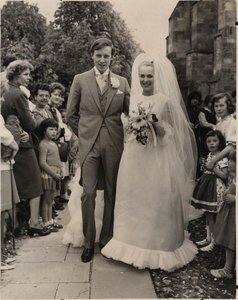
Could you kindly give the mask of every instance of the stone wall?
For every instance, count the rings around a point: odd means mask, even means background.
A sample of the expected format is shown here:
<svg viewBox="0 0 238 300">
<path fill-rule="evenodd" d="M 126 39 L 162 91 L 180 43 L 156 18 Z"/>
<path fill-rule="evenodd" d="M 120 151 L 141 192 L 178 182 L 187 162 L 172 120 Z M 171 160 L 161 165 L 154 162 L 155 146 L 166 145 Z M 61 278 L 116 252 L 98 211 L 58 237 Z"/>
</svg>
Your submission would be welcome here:
<svg viewBox="0 0 238 300">
<path fill-rule="evenodd" d="M 236 19 L 236 0 L 201 0 L 199 1 L 179 1 L 169 19 L 169 35 L 167 38 L 167 56 L 172 61 L 175 66 L 179 83 L 183 96 L 188 95 L 192 90 L 197 89 L 201 91 L 204 98 L 209 93 L 216 93 L 217 91 L 224 90 L 231 92 L 236 88 L 236 29 L 235 25 Z"/>
</svg>

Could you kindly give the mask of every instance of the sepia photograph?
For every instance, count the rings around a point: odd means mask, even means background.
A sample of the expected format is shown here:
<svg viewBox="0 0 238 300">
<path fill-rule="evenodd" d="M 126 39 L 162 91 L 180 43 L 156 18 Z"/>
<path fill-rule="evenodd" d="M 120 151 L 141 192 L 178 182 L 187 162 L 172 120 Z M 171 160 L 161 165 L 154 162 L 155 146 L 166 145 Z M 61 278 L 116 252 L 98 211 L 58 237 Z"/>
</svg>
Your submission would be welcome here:
<svg viewBox="0 0 238 300">
<path fill-rule="evenodd" d="M 237 4 L 235 0 L 110 0 L 106 1 L 56 0 L 1 0 L 1 90 L 1 276 L 0 299 L 142 299 L 237 299 L 236 228 L 236 136 Z"/>
</svg>

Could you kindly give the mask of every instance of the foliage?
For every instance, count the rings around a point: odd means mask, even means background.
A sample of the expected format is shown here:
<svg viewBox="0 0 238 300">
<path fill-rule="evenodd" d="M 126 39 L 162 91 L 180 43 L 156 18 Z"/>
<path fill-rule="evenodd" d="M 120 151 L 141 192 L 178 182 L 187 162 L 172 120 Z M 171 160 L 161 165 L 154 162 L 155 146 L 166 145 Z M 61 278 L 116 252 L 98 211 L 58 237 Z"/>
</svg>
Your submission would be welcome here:
<svg viewBox="0 0 238 300">
<path fill-rule="evenodd" d="M 131 66 L 135 56 L 139 50 L 139 45 L 135 43 L 127 27 L 125 22 L 115 10 L 110 2 L 102 1 L 61 1 L 55 13 L 55 20 L 47 26 L 45 17 L 40 14 L 37 6 L 28 4 L 22 1 L 9 1 L 2 7 L 2 26 L 1 49 L 3 58 L 7 55 L 14 55 L 21 59 L 26 58 L 34 65 L 33 82 L 38 81 L 51 82 L 57 80 L 67 87 L 70 85 L 74 75 L 86 71 L 92 67 L 92 61 L 90 53 L 90 45 L 95 38 L 105 36 L 111 39 L 115 47 L 115 54 L 111 66 L 112 70 L 116 73 L 126 77 L 130 80 L 130 76 Z"/>
<path fill-rule="evenodd" d="M 74 75 L 81 72 L 88 70 L 91 65 L 91 58 L 89 52 L 89 45 L 94 39 L 92 34 L 86 23 L 82 22 L 80 26 L 76 27 L 72 32 L 72 36 L 67 35 L 63 32 L 61 28 L 55 28 L 52 23 L 49 26 L 46 38 L 46 42 L 42 49 L 41 56 L 39 59 L 39 64 L 43 64 L 51 67 L 55 72 L 58 76 L 58 80 L 63 84 L 67 86 L 71 81 Z"/>
<path fill-rule="evenodd" d="M 4 56 L 7 53 L 16 54 L 20 58 L 27 58 L 34 59 L 40 53 L 42 44 L 44 40 L 46 29 L 46 18 L 40 14 L 38 7 L 34 5 L 30 5 L 21 1 L 9 1 L 2 7 L 1 18 L 1 29 L 2 27 L 1 36 L 1 45 Z"/>
<path fill-rule="evenodd" d="M 70 50 L 73 57 L 79 59 L 73 64 L 69 64 L 73 67 L 72 71 L 68 66 L 67 71 L 67 75 L 75 74 L 75 67 L 78 73 L 90 68 L 91 61 L 89 51 L 91 43 L 95 38 L 104 36 L 111 39 L 115 47 L 115 55 L 112 64 L 112 70 L 130 79 L 130 71 L 132 62 L 139 49 L 139 45 L 135 43 L 124 21 L 116 11 L 115 12 L 112 5 L 110 2 L 102 1 L 63 1 L 55 13 L 55 20 L 53 25 L 56 30 L 61 29 L 63 33 L 67 37 L 60 49 L 60 55 L 65 62 L 65 55 L 68 55 L 68 51 Z M 75 51 L 77 55 L 75 56 Z"/>
</svg>

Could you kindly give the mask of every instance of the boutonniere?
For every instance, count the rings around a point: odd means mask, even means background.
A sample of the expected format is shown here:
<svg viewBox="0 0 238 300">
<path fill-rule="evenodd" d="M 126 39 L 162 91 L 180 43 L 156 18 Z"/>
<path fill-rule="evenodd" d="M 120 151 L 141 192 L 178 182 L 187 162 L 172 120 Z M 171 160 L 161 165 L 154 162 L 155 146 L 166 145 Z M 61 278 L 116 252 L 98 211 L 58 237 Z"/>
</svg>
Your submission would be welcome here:
<svg viewBox="0 0 238 300">
<path fill-rule="evenodd" d="M 113 88 L 119 88 L 120 84 L 119 80 L 117 80 L 119 79 L 115 77 L 111 77 L 110 79 L 112 87 Z"/>
</svg>

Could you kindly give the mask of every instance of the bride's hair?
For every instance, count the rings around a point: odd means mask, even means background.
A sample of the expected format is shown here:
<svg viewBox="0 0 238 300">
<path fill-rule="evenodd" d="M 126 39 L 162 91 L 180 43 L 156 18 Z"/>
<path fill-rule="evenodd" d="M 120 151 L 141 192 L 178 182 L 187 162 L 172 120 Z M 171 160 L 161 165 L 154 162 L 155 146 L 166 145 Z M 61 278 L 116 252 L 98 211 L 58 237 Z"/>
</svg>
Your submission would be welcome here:
<svg viewBox="0 0 238 300">
<path fill-rule="evenodd" d="M 154 68 L 154 62 L 152 61 L 143 61 L 139 64 L 138 69 L 138 71 L 140 67 L 143 66 L 149 66 Z"/>
</svg>

